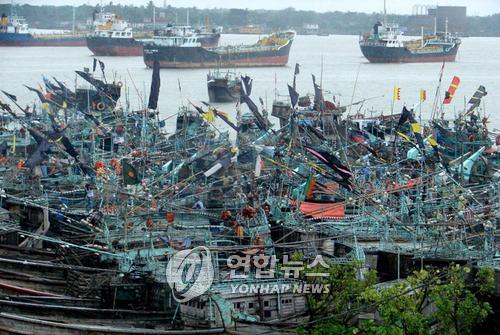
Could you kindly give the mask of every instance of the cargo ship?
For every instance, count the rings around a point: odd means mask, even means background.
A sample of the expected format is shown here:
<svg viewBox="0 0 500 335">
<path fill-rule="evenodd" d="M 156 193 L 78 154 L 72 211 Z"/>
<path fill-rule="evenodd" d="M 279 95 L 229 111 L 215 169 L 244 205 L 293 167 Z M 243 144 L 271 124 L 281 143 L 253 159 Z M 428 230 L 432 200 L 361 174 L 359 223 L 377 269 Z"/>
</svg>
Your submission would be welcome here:
<svg viewBox="0 0 500 335">
<path fill-rule="evenodd" d="M 359 44 L 363 55 L 372 63 L 405 63 L 428 62 L 454 62 L 461 42 L 460 38 L 452 36 L 447 32 L 424 36 L 423 32 L 420 39 L 409 40 L 405 40 L 397 24 L 389 24 L 377 22 L 374 26 L 372 34 L 366 34 L 360 37 Z"/>
<path fill-rule="evenodd" d="M 19 47 L 19 46 L 30 47 L 57 47 L 80 46 L 86 46 L 85 37 L 83 34 L 62 33 L 38 34 L 33 34 L 29 31 L 29 27 L 24 18 L 13 14 L 9 16 L 2 14 L 0 21 L 0 46 Z"/>
<path fill-rule="evenodd" d="M 207 75 L 207 85 L 209 100 L 211 102 L 232 102 L 238 100 L 240 97 L 241 82 L 240 78 L 241 76 L 232 71 L 223 72 L 218 70 L 211 72 Z"/>
<path fill-rule="evenodd" d="M 129 27 L 127 22 L 113 14 L 109 13 L 104 13 L 100 15 L 104 18 L 104 23 L 97 25 L 93 34 L 87 37 L 87 47 L 97 56 L 142 56 L 143 52 L 143 44 L 147 41 L 156 40 L 160 41 L 167 40 L 173 37 L 185 37 L 196 36 L 198 41 L 202 47 L 214 47 L 218 45 L 220 37 L 220 30 L 216 29 L 208 33 L 204 28 L 195 29 L 190 26 L 179 26 L 169 25 L 164 29 L 160 30 L 156 30 L 150 35 L 144 34 L 141 39 L 136 39 L 131 28 Z"/>
<path fill-rule="evenodd" d="M 96 56 L 141 56 L 143 52 L 142 46 L 142 42 L 134 38 L 132 30 L 126 21 L 112 13 L 99 13 L 95 30 L 93 34 L 88 36 L 86 40 L 87 46 Z"/>
<path fill-rule="evenodd" d="M 145 64 L 149 67 L 152 67 L 155 60 L 159 61 L 160 67 L 165 68 L 192 68 L 215 67 L 221 68 L 228 67 L 250 67 L 273 66 L 285 66 L 288 62 L 291 46 L 296 34 L 293 30 L 270 35 L 260 39 L 256 43 L 251 45 L 229 46 L 224 46 L 213 48 L 205 48 L 197 41 L 195 36 L 185 38 L 181 37 L 177 37 L 164 41 L 145 42 L 143 55 Z"/>
</svg>

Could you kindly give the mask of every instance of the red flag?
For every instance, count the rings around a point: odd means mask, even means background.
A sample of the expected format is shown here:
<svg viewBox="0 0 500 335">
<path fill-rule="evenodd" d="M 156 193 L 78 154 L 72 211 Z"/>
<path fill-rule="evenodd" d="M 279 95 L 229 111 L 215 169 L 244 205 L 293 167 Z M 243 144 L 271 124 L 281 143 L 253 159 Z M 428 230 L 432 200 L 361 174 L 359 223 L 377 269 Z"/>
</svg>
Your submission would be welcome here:
<svg viewBox="0 0 500 335">
<path fill-rule="evenodd" d="M 454 76 L 449 88 L 445 95 L 445 100 L 444 98 L 443 104 L 450 104 L 460 83 L 460 78 L 456 76 Z"/>
</svg>

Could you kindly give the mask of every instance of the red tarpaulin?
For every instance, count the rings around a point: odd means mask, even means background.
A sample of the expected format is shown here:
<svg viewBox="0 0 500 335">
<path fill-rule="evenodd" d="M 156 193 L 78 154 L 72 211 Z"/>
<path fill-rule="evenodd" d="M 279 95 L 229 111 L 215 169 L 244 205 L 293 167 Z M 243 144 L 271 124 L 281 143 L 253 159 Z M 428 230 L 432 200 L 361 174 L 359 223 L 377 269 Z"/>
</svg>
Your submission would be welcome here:
<svg viewBox="0 0 500 335">
<path fill-rule="evenodd" d="M 315 218 L 330 217 L 334 217 L 345 218 L 345 207 L 344 203 L 320 203 L 306 202 L 302 202 L 299 209 L 304 215 L 309 216 Z"/>
</svg>

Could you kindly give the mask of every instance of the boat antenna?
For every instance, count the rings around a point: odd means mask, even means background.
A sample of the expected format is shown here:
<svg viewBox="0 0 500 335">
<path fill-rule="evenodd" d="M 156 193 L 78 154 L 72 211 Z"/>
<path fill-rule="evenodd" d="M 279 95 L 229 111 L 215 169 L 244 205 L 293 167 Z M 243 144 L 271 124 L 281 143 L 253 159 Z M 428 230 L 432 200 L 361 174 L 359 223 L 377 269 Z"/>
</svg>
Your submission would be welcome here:
<svg viewBox="0 0 500 335">
<path fill-rule="evenodd" d="M 359 76 L 361 67 L 361 62 L 358 67 L 358 68 L 355 81 L 353 88 L 353 92 L 352 93 L 350 105 L 349 104 L 349 109 L 347 115 L 349 116 L 351 111 L 352 105 L 353 107 L 354 98 L 358 81 Z"/>
<path fill-rule="evenodd" d="M 75 29 L 76 15 L 76 8 L 74 5 L 72 8 L 72 31 L 73 35 L 75 33 Z"/>
<path fill-rule="evenodd" d="M 444 73 L 445 65 L 445 61 L 443 61 L 442 66 L 440 72 L 438 84 L 436 88 L 436 92 L 435 95 L 433 105 L 431 116 L 431 120 L 433 120 L 435 119 L 435 115 L 437 111 L 438 105 L 439 104 L 440 90 L 442 82 L 442 78 Z"/>
<path fill-rule="evenodd" d="M 324 60 L 323 55 L 321 55 L 321 65 L 320 82 L 320 86 L 323 90 L 323 76 Z"/>
<path fill-rule="evenodd" d="M 383 17 L 384 23 L 384 27 L 387 23 L 387 15 L 386 4 L 386 0 L 384 0 L 384 19 Z"/>
</svg>

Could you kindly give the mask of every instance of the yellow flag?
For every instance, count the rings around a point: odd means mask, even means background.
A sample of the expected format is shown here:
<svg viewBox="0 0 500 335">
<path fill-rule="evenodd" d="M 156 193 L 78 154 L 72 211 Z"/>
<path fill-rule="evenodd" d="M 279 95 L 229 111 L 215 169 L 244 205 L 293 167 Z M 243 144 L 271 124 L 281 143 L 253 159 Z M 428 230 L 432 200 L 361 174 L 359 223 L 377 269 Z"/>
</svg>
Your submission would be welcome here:
<svg viewBox="0 0 500 335">
<path fill-rule="evenodd" d="M 438 145 L 437 141 L 435 140 L 431 137 L 429 137 L 428 140 L 429 144 L 433 147 L 434 147 Z"/>
<path fill-rule="evenodd" d="M 17 135 L 13 134 L 12 143 L 12 153 L 15 153 L 16 151 L 16 136 Z"/>
<path fill-rule="evenodd" d="M 401 89 L 399 87 L 395 86 L 394 89 L 394 93 L 393 100 L 395 101 L 399 101 L 401 98 L 400 93 L 401 95 Z"/>
<path fill-rule="evenodd" d="M 411 127 L 414 133 L 418 133 L 421 134 L 422 132 L 422 128 L 420 124 L 418 123 L 411 123 Z"/>
<path fill-rule="evenodd" d="M 207 121 L 211 123 L 212 122 L 215 120 L 215 116 L 212 110 L 208 110 L 208 111 L 202 114 L 202 115 Z"/>
<path fill-rule="evenodd" d="M 411 139 L 407 136 L 404 134 L 400 132 L 397 132 L 397 134 L 408 142 L 412 143 Z"/>
<path fill-rule="evenodd" d="M 50 109 L 50 107 L 48 103 L 46 102 L 44 103 L 43 104 L 43 110 L 44 108 L 46 112 L 51 115 L 52 113 Z"/>
<path fill-rule="evenodd" d="M 420 91 L 420 102 L 422 102 L 426 101 L 427 97 L 427 93 L 426 90 L 422 89 Z"/>
<path fill-rule="evenodd" d="M 63 109 L 67 109 L 68 107 L 66 102 L 64 101 L 63 100 L 62 107 Z"/>
</svg>

